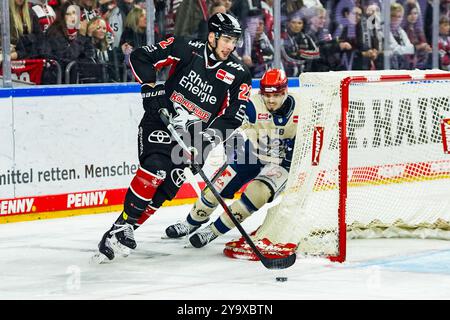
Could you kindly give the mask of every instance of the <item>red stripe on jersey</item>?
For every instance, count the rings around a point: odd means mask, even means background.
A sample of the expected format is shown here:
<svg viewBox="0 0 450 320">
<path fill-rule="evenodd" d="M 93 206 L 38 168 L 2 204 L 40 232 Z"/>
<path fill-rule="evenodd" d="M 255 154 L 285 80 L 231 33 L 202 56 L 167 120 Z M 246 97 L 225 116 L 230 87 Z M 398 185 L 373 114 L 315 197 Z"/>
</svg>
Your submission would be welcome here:
<svg viewBox="0 0 450 320">
<path fill-rule="evenodd" d="M 227 92 L 227 95 L 222 104 L 220 109 L 218 113 L 218 116 L 221 116 L 225 111 L 228 106 L 229 106 L 230 96 L 229 89 Z"/>
<path fill-rule="evenodd" d="M 174 64 L 178 62 L 180 59 L 175 57 L 169 56 L 169 57 L 163 60 L 161 60 L 153 64 L 155 68 L 159 70 L 161 68 L 165 66 L 169 66 Z"/>
<path fill-rule="evenodd" d="M 134 77 L 138 83 L 142 84 L 143 82 L 136 73 L 130 59 L 130 57 L 128 57 L 129 64 L 131 68 L 132 73 Z"/>
<path fill-rule="evenodd" d="M 175 71 L 175 69 L 178 63 L 178 61 L 175 61 L 175 63 L 173 63 L 169 71 L 168 77 L 170 78 Z"/>
</svg>

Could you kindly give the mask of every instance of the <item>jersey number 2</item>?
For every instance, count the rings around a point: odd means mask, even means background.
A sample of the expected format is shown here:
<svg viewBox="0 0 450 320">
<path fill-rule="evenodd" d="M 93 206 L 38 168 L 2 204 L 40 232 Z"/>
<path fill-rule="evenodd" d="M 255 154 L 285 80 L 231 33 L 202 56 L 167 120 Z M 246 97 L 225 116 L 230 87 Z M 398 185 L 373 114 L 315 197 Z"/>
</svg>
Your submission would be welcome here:
<svg viewBox="0 0 450 320">
<path fill-rule="evenodd" d="M 174 39 L 174 37 L 171 37 L 167 39 L 159 42 L 159 44 L 162 49 L 166 49 L 169 45 L 173 43 Z"/>
<path fill-rule="evenodd" d="M 243 83 L 242 85 L 241 83 L 238 99 L 241 100 L 248 102 L 249 98 L 249 96 L 251 88 L 252 87 L 245 83 Z"/>
</svg>

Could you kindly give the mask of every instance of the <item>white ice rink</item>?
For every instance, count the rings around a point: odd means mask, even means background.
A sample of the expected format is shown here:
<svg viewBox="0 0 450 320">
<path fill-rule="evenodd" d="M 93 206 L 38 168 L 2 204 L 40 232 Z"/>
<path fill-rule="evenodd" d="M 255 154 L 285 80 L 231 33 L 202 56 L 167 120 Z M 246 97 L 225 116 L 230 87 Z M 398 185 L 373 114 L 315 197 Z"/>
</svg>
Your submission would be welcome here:
<svg viewBox="0 0 450 320">
<path fill-rule="evenodd" d="M 335 299 L 450 299 L 450 241 L 428 240 L 353 240 L 349 242 L 347 262 L 342 264 L 334 263 L 321 259 L 298 259 L 294 266 L 286 270 L 267 270 L 259 263 L 226 258 L 222 253 L 224 243 L 239 236 L 235 230 L 201 249 L 185 248 L 186 240 L 162 240 L 161 236 L 166 226 L 184 218 L 190 207 L 184 206 L 163 208 L 136 231 L 137 249 L 129 258 L 117 258 L 112 264 L 92 265 L 88 263 L 102 235 L 116 219 L 118 213 L 79 216 L 68 218 L 6 224 L 0 225 L 0 299 L 88 299 L 215 300 L 242 299 L 246 300 Z M 245 230 L 252 231 L 264 216 L 260 213 L 244 223 Z M 288 276 L 288 282 L 275 282 L 277 276 Z"/>
</svg>

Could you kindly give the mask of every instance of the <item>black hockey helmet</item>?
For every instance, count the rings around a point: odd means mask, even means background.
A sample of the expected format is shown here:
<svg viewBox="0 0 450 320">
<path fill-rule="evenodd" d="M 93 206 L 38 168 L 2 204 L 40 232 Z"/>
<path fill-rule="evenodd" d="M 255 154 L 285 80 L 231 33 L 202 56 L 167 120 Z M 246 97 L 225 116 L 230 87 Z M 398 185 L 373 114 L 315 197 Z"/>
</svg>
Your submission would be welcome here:
<svg viewBox="0 0 450 320">
<path fill-rule="evenodd" d="M 226 35 L 234 37 L 240 39 L 242 34 L 242 30 L 240 25 L 237 19 L 231 15 L 226 13 L 215 13 L 208 21 L 208 32 L 215 32 L 217 39 L 221 35 Z"/>
</svg>

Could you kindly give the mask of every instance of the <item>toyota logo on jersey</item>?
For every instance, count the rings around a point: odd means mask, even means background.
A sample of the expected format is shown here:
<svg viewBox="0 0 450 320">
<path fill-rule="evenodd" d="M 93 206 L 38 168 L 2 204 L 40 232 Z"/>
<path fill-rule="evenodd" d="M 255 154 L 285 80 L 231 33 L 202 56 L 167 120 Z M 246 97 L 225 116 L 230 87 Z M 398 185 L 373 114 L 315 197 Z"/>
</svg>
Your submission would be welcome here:
<svg viewBox="0 0 450 320">
<path fill-rule="evenodd" d="M 181 186 L 184 182 L 186 179 L 186 177 L 184 173 L 184 170 L 179 168 L 178 168 L 171 170 L 171 177 L 173 182 L 177 187 L 181 187 Z"/>
<path fill-rule="evenodd" d="M 169 144 L 171 143 L 171 139 L 170 135 L 166 132 L 161 130 L 158 130 L 154 131 L 149 135 L 148 140 L 149 142 L 154 143 Z"/>
</svg>

